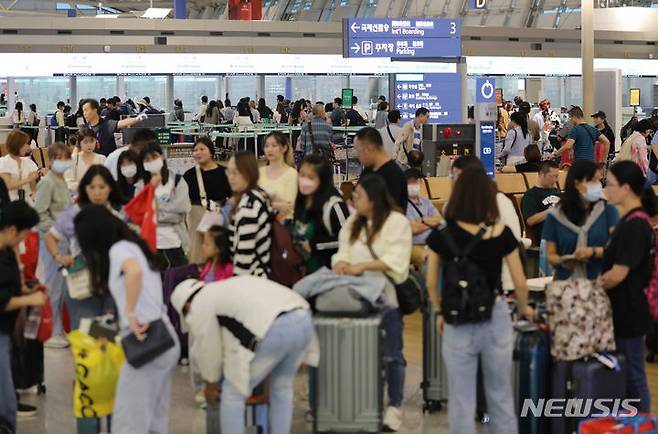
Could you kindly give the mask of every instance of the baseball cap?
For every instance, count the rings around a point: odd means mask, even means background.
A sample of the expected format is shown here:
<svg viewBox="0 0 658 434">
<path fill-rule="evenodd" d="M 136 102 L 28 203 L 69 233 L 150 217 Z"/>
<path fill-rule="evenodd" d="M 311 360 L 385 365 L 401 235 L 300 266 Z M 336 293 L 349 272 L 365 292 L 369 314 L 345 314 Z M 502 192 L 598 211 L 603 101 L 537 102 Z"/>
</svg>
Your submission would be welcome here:
<svg viewBox="0 0 658 434">
<path fill-rule="evenodd" d="M 590 116 L 593 118 L 607 119 L 606 118 L 606 113 L 600 110 Z"/>
<path fill-rule="evenodd" d="M 196 279 L 187 279 L 177 285 L 171 296 L 170 301 L 172 305 L 181 318 L 181 329 L 183 332 L 187 331 L 186 321 L 184 320 L 182 311 L 186 303 L 192 299 L 197 293 L 205 287 L 205 283 Z"/>
</svg>

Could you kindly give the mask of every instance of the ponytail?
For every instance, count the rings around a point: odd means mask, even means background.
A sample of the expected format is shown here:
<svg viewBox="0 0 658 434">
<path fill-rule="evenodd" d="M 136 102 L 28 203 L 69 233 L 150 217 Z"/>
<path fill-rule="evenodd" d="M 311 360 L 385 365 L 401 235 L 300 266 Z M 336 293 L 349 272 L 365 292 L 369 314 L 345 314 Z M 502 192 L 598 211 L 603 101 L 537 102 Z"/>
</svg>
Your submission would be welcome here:
<svg viewBox="0 0 658 434">
<path fill-rule="evenodd" d="M 524 139 L 527 137 L 528 133 L 528 123 L 527 116 L 525 113 L 519 112 L 514 112 L 510 117 L 511 120 L 521 128 L 523 135 Z"/>
</svg>

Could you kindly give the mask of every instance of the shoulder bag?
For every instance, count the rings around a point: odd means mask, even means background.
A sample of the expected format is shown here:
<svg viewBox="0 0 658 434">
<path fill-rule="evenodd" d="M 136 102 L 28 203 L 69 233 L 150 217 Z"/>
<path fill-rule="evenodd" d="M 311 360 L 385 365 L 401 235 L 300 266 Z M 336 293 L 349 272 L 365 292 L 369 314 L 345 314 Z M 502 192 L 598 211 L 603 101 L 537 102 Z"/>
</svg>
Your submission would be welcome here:
<svg viewBox="0 0 658 434">
<path fill-rule="evenodd" d="M 121 342 L 123 347 L 127 362 L 133 367 L 137 369 L 153 360 L 175 346 L 175 342 L 171 334 L 168 329 L 164 319 L 161 318 L 151 322 L 145 334 L 146 338 L 140 342 L 132 332 L 128 335 L 122 338 Z"/>
<path fill-rule="evenodd" d="M 203 233 L 208 231 L 212 226 L 221 226 L 225 223 L 221 211 L 221 205 L 215 201 L 209 200 L 206 192 L 204 182 L 202 176 L 201 168 L 197 165 L 195 168 L 196 177 L 200 196 L 201 205 L 205 210 L 205 211 L 196 230 Z"/>
<path fill-rule="evenodd" d="M 421 274 L 409 270 L 409 277 L 401 283 L 396 283 L 387 273 L 383 273 L 385 277 L 389 280 L 396 290 L 396 294 L 400 311 L 404 315 L 408 315 L 417 311 L 422 305 L 425 292 L 425 288 L 424 281 Z M 379 258 L 369 244 L 367 246 L 371 255 L 375 260 L 379 260 Z"/>
<path fill-rule="evenodd" d="M 83 300 L 92 297 L 91 288 L 91 280 L 90 273 L 86 265 L 86 263 L 82 255 L 77 255 L 74 259 L 72 265 L 65 269 L 65 275 L 70 298 L 77 300 Z"/>
</svg>

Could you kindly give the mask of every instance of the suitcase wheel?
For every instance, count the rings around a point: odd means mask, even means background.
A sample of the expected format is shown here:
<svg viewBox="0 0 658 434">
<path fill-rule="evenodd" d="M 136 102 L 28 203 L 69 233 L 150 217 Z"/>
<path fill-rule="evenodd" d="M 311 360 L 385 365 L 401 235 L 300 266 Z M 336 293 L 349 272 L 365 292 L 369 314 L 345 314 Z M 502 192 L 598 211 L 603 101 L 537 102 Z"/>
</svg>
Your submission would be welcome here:
<svg viewBox="0 0 658 434">
<path fill-rule="evenodd" d="M 477 411 L 476 420 L 477 421 L 483 425 L 485 425 L 489 423 L 490 421 L 490 416 L 486 413 Z"/>
<path fill-rule="evenodd" d="M 425 413 L 426 412 L 431 414 L 441 410 L 442 408 L 442 404 L 440 401 L 436 400 L 428 400 L 430 401 L 426 401 L 423 407 L 423 412 Z"/>
<path fill-rule="evenodd" d="M 45 395 L 46 393 L 46 387 L 45 383 L 42 383 L 37 386 L 37 395 Z"/>
</svg>

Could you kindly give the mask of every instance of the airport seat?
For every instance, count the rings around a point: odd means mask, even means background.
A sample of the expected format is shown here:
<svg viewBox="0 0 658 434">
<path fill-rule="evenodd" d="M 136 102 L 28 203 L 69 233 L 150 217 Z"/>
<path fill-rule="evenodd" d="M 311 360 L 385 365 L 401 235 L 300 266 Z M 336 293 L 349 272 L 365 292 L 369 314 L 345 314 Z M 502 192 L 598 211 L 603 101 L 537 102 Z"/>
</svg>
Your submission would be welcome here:
<svg viewBox="0 0 658 434">
<path fill-rule="evenodd" d="M 426 179 L 422 179 L 421 181 L 420 179 L 420 197 L 427 198 L 429 198 L 430 197 L 429 190 Z"/>
<path fill-rule="evenodd" d="M 536 186 L 538 182 L 538 173 L 536 172 L 530 172 L 528 173 L 523 173 L 526 183 L 528 189 L 530 189 Z"/>
<path fill-rule="evenodd" d="M 562 170 L 559 172 L 558 181 L 558 188 L 562 191 L 564 190 L 566 183 L 567 171 Z"/>
<path fill-rule="evenodd" d="M 501 173 L 496 175 L 496 183 L 499 191 L 507 195 L 522 194 L 527 191 L 526 181 L 522 173 L 509 173 L 505 174 Z"/>
<path fill-rule="evenodd" d="M 658 185 L 653 185 L 652 187 L 655 194 L 658 195 Z"/>
<path fill-rule="evenodd" d="M 440 199 L 447 200 L 450 196 L 451 191 L 452 187 L 451 183 L 450 178 L 446 177 L 431 177 L 426 179 L 430 199 Z"/>
</svg>

